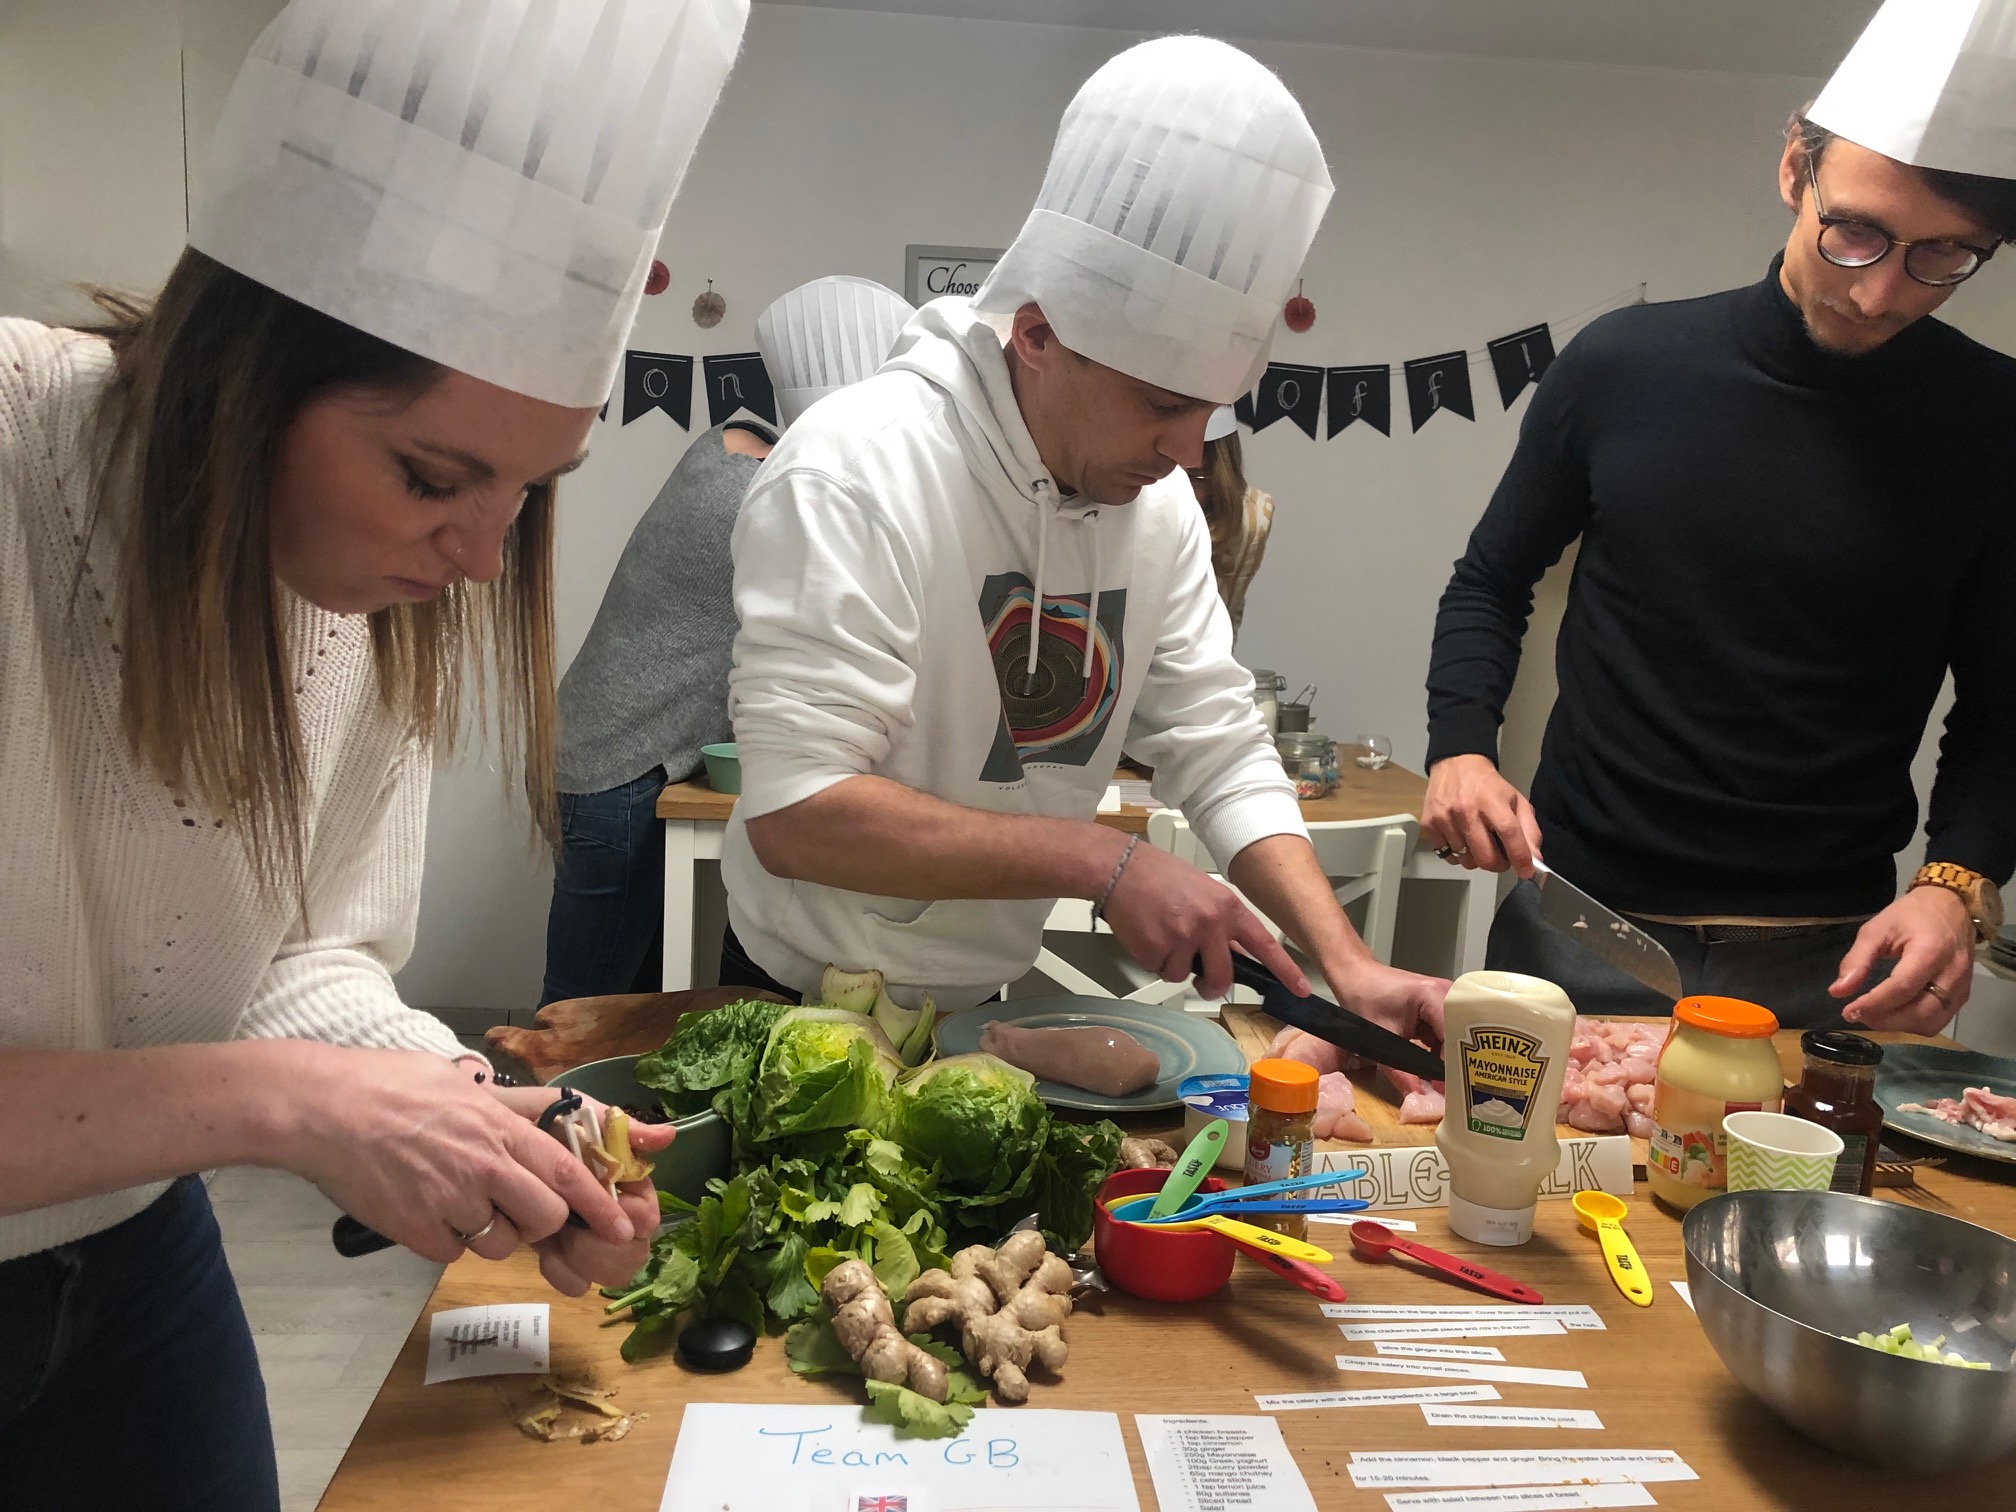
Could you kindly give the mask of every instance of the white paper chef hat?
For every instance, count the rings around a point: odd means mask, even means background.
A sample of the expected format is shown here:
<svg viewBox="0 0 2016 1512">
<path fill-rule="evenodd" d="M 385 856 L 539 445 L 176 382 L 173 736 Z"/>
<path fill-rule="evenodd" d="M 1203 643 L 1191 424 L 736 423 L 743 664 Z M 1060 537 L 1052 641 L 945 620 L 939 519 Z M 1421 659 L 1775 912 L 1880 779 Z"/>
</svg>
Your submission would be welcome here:
<svg viewBox="0 0 2016 1512">
<path fill-rule="evenodd" d="M 882 365 L 903 327 L 916 310 L 888 288 L 865 278 L 837 275 L 814 280 L 783 295 L 763 310 L 756 320 L 756 341 L 775 393 L 781 425 L 788 428 L 809 405 L 826 394 L 870 376 Z"/>
<path fill-rule="evenodd" d="M 2016 0 L 1886 0 L 1807 114 L 1810 120 L 1856 144 L 1913 166 L 2016 179 Z"/>
<path fill-rule="evenodd" d="M 1250 388 L 1262 372 L 1275 324 L 1332 194 L 1321 147 L 1294 99 L 1276 76 L 1240 50 L 1210 38 L 1183 35 L 1142 43 L 1111 59 L 1084 84 L 1064 114 L 1036 207 L 973 301 L 977 311 L 1000 315 L 1035 300 L 1067 348 L 1178 394 L 1227 403 Z"/>
<path fill-rule="evenodd" d="M 1221 405 L 1211 415 L 1207 421 L 1204 433 L 1204 439 L 1207 443 L 1233 434 L 1236 429 L 1236 416 L 1232 405 Z"/>
<path fill-rule="evenodd" d="M 255 43 L 220 116 L 191 220 L 191 246 L 289 297 L 412 352 L 518 392 L 569 407 L 606 401 L 669 205 L 738 49 L 749 0 L 291 0 Z"/>
</svg>

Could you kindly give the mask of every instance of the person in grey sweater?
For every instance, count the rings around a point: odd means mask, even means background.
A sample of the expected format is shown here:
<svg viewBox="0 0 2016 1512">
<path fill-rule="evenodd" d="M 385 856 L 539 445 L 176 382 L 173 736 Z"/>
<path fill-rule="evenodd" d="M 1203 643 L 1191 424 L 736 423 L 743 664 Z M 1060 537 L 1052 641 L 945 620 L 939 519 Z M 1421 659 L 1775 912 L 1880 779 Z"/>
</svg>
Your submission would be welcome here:
<svg viewBox="0 0 2016 1512">
<path fill-rule="evenodd" d="M 562 839 L 548 921 L 546 963 L 540 1003 L 659 988 L 663 902 L 663 827 L 655 818 L 656 797 L 667 783 L 688 780 L 702 768 L 701 746 L 730 740 L 728 678 L 737 623 L 732 601 L 731 539 L 742 499 L 777 437 L 752 421 L 732 419 L 695 438 L 638 523 L 626 545 L 586 640 L 559 686 L 560 735 L 557 762 Z M 786 427 L 815 399 L 874 371 L 913 310 L 899 296 L 865 279 L 832 276 L 792 290 L 758 316 L 756 338 Z"/>
</svg>

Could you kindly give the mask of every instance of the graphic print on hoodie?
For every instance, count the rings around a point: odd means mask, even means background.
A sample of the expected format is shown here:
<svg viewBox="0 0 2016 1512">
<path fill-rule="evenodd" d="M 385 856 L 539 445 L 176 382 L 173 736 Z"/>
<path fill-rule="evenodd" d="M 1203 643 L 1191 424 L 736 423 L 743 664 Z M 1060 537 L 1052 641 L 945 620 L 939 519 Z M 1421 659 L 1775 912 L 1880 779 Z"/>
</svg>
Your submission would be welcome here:
<svg viewBox="0 0 2016 1512">
<path fill-rule="evenodd" d="M 986 783 L 1019 783 L 1030 763 L 1083 766 L 1094 758 L 1118 702 L 1124 671 L 1125 589 L 1102 590 L 1088 645 L 1088 594 L 1044 595 L 1042 622 L 1032 637 L 1032 607 L 1035 590 L 1029 577 L 1017 572 L 991 574 L 984 581 L 978 606 L 1003 707 L 1000 727 L 979 778 Z"/>
</svg>

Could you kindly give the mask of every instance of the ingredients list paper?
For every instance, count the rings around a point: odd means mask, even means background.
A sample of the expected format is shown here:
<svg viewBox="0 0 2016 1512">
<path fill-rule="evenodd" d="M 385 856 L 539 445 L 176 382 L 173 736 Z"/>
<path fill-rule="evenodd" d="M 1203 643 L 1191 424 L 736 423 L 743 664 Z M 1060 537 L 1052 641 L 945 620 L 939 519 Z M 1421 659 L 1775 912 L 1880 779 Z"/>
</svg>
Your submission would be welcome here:
<svg viewBox="0 0 2016 1512">
<path fill-rule="evenodd" d="M 424 1384 L 499 1374 L 544 1374 L 549 1368 L 550 1336 L 550 1306 L 544 1302 L 469 1307 L 439 1311 L 431 1316 Z"/>
<path fill-rule="evenodd" d="M 1316 1504 L 1273 1418 L 1230 1415 L 1183 1416 L 1136 1415 L 1135 1419 L 1161 1512 L 1317 1512 Z"/>
<path fill-rule="evenodd" d="M 859 1406 L 692 1403 L 685 1407 L 660 1505 L 661 1512 L 855 1512 L 857 1505 L 922 1512 L 985 1508 L 990 1512 L 1141 1512 L 1119 1418 L 1110 1412 L 978 1408 L 962 1436 L 948 1441 L 899 1436 L 887 1425 L 869 1422 Z"/>
</svg>

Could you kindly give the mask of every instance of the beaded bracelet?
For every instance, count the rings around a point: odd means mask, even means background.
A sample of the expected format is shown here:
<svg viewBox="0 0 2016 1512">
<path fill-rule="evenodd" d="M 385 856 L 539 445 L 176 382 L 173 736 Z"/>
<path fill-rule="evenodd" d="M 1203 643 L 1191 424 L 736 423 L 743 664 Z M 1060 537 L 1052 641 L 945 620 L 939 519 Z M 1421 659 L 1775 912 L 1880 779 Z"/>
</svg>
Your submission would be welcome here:
<svg viewBox="0 0 2016 1512">
<path fill-rule="evenodd" d="M 1093 906 L 1091 916 L 1095 925 L 1103 918 L 1110 899 L 1140 840 L 1140 835 L 1131 835 L 1102 893 Z"/>
</svg>

